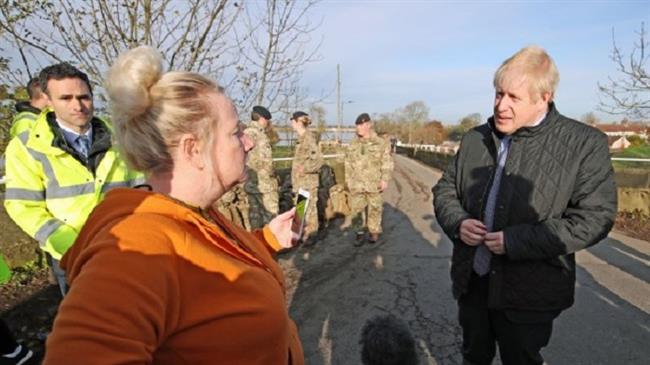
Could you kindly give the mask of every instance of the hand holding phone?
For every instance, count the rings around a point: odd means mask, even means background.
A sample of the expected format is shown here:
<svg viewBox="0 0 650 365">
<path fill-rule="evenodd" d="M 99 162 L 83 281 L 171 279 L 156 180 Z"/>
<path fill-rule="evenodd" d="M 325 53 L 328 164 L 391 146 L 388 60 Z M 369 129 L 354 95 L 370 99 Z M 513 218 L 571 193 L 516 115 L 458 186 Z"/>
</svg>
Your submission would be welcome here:
<svg viewBox="0 0 650 365">
<path fill-rule="evenodd" d="M 310 195 L 309 191 L 299 189 L 297 194 L 295 207 L 296 207 L 291 229 L 292 231 L 292 241 L 294 244 L 300 242 L 302 238 L 304 231 L 305 220 L 307 212 L 309 208 L 310 199 Z"/>
<path fill-rule="evenodd" d="M 292 237 L 293 237 L 293 233 L 291 229 L 295 212 L 295 208 L 291 209 L 274 217 L 269 223 L 268 227 L 271 231 L 275 237 L 282 248 L 290 248 L 294 245 Z"/>
</svg>

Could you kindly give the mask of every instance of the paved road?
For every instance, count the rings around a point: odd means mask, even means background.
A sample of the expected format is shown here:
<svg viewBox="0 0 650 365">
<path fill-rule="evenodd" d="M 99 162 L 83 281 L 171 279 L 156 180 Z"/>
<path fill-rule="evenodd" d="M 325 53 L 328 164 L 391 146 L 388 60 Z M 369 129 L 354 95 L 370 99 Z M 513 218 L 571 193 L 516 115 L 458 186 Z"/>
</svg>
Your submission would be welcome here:
<svg viewBox="0 0 650 365">
<path fill-rule="evenodd" d="M 308 364 L 360 364 L 358 340 L 361 328 L 366 320 L 377 314 L 391 313 L 405 319 L 415 336 L 422 364 L 460 364 L 460 329 L 456 323 L 456 307 L 451 294 L 449 274 L 451 243 L 441 232 L 432 211 L 431 187 L 440 176 L 440 172 L 397 155 L 394 179 L 385 195 L 384 233 L 379 244 L 358 248 L 352 247 L 353 235 L 341 219 L 331 224 L 327 238 L 311 248 L 301 248 L 280 257 L 294 290 L 290 293 L 290 312 L 299 328 Z M 557 319 L 552 342 L 544 352 L 548 364 L 647 364 L 650 354 L 650 243 L 612 234 L 608 239 L 587 251 L 577 254 L 579 263 L 575 305 Z"/>
</svg>

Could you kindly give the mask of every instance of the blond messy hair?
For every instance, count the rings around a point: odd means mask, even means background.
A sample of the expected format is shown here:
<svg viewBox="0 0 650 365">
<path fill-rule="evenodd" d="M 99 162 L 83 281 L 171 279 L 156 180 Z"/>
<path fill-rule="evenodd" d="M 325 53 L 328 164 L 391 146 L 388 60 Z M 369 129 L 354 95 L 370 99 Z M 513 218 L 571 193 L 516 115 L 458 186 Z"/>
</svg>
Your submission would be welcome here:
<svg viewBox="0 0 650 365">
<path fill-rule="evenodd" d="M 207 99 L 210 94 L 224 92 L 215 82 L 198 74 L 187 72 L 162 72 L 162 57 L 153 47 L 141 46 L 128 51 L 119 56 L 108 72 L 105 84 L 109 98 L 116 139 L 126 161 L 133 169 L 147 173 L 165 172 L 171 170 L 173 162 L 169 149 L 177 146 L 181 135 L 188 133 L 196 136 L 203 146 L 211 146 L 213 128 L 216 122 L 214 112 Z"/>
<path fill-rule="evenodd" d="M 544 49 L 538 46 L 528 46 L 520 50 L 512 56 L 503 62 L 495 73 L 493 83 L 495 88 L 498 89 L 512 82 L 514 78 L 518 78 L 522 77 L 529 81 L 529 93 L 532 100 L 536 101 L 548 92 L 549 100 L 553 100 L 557 86 L 559 82 L 559 73 L 553 60 Z"/>
</svg>

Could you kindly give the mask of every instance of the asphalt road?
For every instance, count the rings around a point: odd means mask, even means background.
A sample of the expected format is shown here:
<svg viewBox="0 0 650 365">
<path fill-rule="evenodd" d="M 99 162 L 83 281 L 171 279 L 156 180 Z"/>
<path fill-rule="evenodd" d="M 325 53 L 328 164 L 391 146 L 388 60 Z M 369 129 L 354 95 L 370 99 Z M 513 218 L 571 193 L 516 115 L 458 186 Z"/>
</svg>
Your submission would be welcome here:
<svg viewBox="0 0 650 365">
<path fill-rule="evenodd" d="M 385 193 L 384 232 L 379 244 L 353 247 L 353 234 L 342 219 L 330 224 L 327 237 L 312 247 L 302 247 L 282 255 L 280 259 L 290 283 L 289 304 L 290 313 L 298 325 L 308 364 L 360 364 L 359 334 L 365 321 L 375 315 L 391 313 L 406 321 L 414 335 L 422 364 L 461 364 L 460 347 L 461 332 L 456 320 L 456 306 L 451 294 L 449 274 L 451 243 L 443 234 L 433 214 L 431 188 L 440 176 L 440 172 L 400 156 L 396 156 L 396 167 L 393 180 Z M 548 364 L 647 364 L 650 357 L 650 243 L 612 234 L 609 238 L 588 250 L 578 253 L 578 281 L 576 287 L 576 303 L 556 320 L 551 344 L 543 351 Z"/>
</svg>

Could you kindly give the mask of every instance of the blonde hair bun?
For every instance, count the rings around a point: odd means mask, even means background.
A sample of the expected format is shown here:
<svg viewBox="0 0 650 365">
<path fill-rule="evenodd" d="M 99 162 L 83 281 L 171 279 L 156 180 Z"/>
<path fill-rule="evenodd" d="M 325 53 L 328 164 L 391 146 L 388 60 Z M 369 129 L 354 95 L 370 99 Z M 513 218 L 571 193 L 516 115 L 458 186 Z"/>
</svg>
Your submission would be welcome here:
<svg viewBox="0 0 650 365">
<path fill-rule="evenodd" d="M 150 89 L 160 78 L 162 74 L 162 58 L 159 52 L 150 46 L 139 46 L 120 55 L 108 72 L 105 85 L 111 104 L 111 110 L 115 122 L 125 122 L 146 112 L 151 105 Z"/>
</svg>

